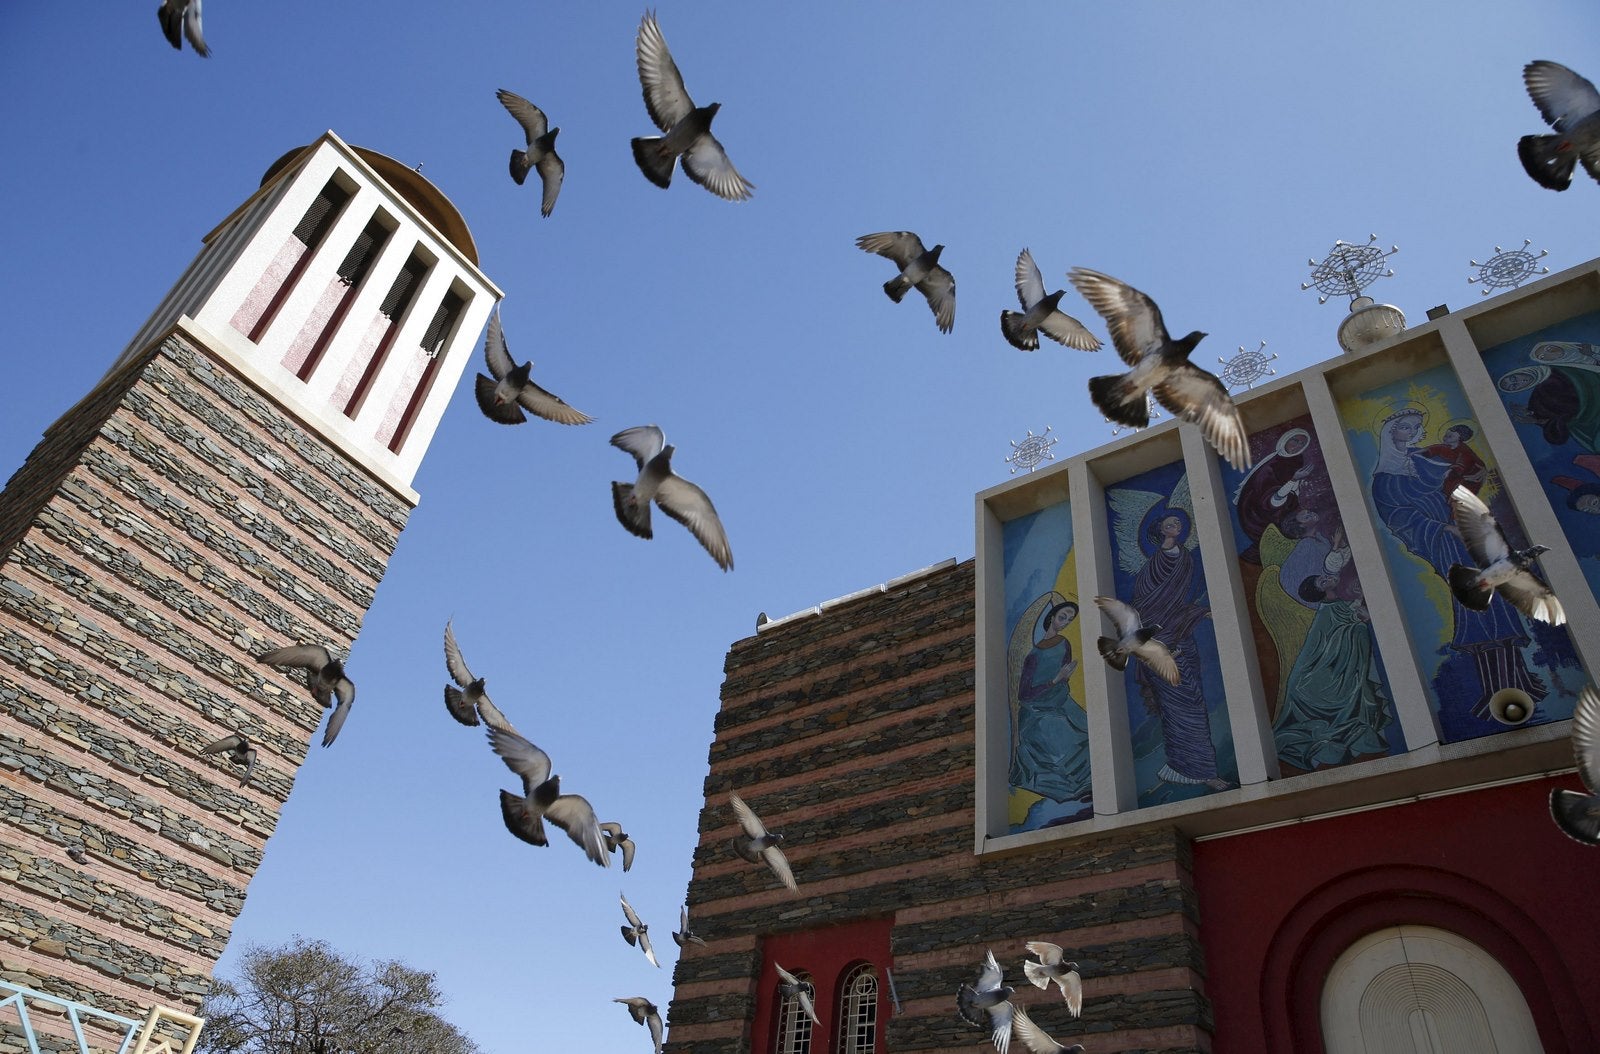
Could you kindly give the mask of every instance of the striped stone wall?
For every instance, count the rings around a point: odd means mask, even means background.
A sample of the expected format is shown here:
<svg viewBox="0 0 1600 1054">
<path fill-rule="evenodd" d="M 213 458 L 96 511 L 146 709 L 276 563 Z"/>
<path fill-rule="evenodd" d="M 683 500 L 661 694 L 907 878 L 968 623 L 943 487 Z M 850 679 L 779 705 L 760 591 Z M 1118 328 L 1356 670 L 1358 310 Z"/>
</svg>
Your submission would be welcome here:
<svg viewBox="0 0 1600 1054">
<path fill-rule="evenodd" d="M 224 362 L 176 334 L 110 376 L 50 429 L 0 497 L 0 978 L 137 1019 L 155 1002 L 193 1012 L 203 995 L 323 711 L 295 676 L 257 664 L 254 653 L 304 639 L 345 654 L 356 635 L 411 508 L 241 380 Z M 239 787 L 240 770 L 199 748 L 230 732 L 244 732 L 261 753 L 250 785 Z M 90 861 L 79 866 L 66 853 L 74 843 L 86 846 Z"/>
<path fill-rule="evenodd" d="M 688 899 L 695 928 L 709 943 L 686 951 L 677 965 L 666 1050 L 675 1054 L 734 1054 L 750 1051 L 764 936 L 891 916 L 892 972 L 902 1011 L 889 1017 L 885 1045 L 891 1051 L 972 1051 L 984 1035 L 956 1016 L 955 989 L 973 978 L 990 948 L 1039 1024 L 1065 1044 L 1080 1040 L 1097 1054 L 1206 1052 L 1212 1047 L 1189 844 L 1181 832 L 1158 826 L 1004 854 L 974 854 L 974 563 L 968 561 L 776 626 L 734 644 L 729 652 Z M 800 889 L 791 895 L 767 871 L 742 862 L 727 845 L 738 829 L 726 796 L 735 789 L 773 829 L 781 831 Z M 1026 940 L 1060 943 L 1081 965 L 1086 991 L 1083 1019 L 1072 1023 L 1059 999 L 1027 985 L 1020 968 Z M 813 1050 L 830 1051 L 832 1037 L 816 1036 Z M 880 1014 L 892 1014 L 885 984 Z"/>
</svg>

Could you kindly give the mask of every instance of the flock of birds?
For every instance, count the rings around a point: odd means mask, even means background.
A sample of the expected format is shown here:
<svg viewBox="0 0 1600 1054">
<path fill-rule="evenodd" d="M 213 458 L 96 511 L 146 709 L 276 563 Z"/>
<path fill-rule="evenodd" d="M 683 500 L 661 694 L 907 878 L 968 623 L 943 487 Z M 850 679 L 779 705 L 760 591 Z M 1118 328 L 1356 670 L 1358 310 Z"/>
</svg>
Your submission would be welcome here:
<svg viewBox="0 0 1600 1054">
<path fill-rule="evenodd" d="M 1107 419 L 1137 429 L 1148 425 L 1148 397 L 1196 426 L 1220 455 L 1241 470 L 1251 466 L 1248 436 L 1233 399 L 1217 376 L 1189 361 L 1204 332 L 1171 338 L 1155 300 L 1121 280 L 1078 266 L 1067 273 L 1071 284 L 1105 322 L 1113 345 L 1129 370 L 1088 379 L 1090 397 Z M 500 790 L 502 818 L 510 834 L 534 846 L 547 847 L 546 820 L 559 828 L 597 865 L 607 867 L 619 852 L 624 873 L 631 868 L 636 846 L 619 823 L 602 821 L 584 796 L 563 792 L 548 755 L 513 727 L 466 664 L 448 622 L 444 634 L 447 713 L 464 726 L 486 726 L 489 746 L 521 781 L 521 794 Z M 653 12 L 646 12 L 637 31 L 635 58 L 647 113 L 662 135 L 632 139 L 634 161 L 651 183 L 668 188 L 676 168 L 725 201 L 746 201 L 755 188 L 734 166 L 710 127 L 721 104 L 694 105 Z M 1555 134 L 1523 136 L 1517 152 L 1528 174 L 1544 188 L 1565 190 L 1578 163 L 1600 182 L 1600 95 L 1589 81 L 1558 63 L 1540 60 L 1524 67 L 1525 89 Z M 733 567 L 731 547 L 712 502 L 702 489 L 674 472 L 662 429 L 652 424 L 619 431 L 609 442 L 636 460 L 636 479 L 611 482 L 614 511 L 623 528 L 651 539 L 651 504 L 684 525 L 725 572 Z M 1532 568 L 1545 546 L 1514 550 L 1486 505 L 1464 486 L 1450 496 L 1456 525 L 1477 567 L 1452 566 L 1448 583 L 1460 604 L 1482 611 L 1498 595 L 1528 616 L 1559 626 L 1566 620 L 1561 603 Z M 484 416 L 503 425 L 523 424 L 528 413 L 562 425 L 586 425 L 594 420 L 531 380 L 532 363 L 512 360 L 497 311 L 490 319 L 485 344 L 486 375 L 478 374 L 474 394 Z M 1103 344 L 1084 324 L 1059 308 L 1065 289 L 1049 292 L 1031 252 L 1024 248 L 1015 262 L 1015 287 L 1021 310 L 999 313 L 1003 338 L 1020 350 L 1037 351 L 1041 334 L 1066 347 L 1093 353 Z M 955 321 L 955 277 L 939 262 L 944 245 L 928 247 L 911 231 L 886 231 L 859 236 L 857 248 L 889 259 L 899 270 L 882 288 L 896 304 L 914 289 L 927 301 L 939 331 L 950 333 Z M 1013 1034 L 1034 1054 L 1084 1051 L 1055 1041 L 1009 1000 L 1013 994 L 991 950 L 975 982 L 959 986 L 956 1008 L 963 1019 L 988 1032 L 996 1051 L 1006 1054 Z M 1577 770 L 1588 793 L 1554 789 L 1549 805 L 1560 830 L 1588 845 L 1600 844 L 1600 694 L 1591 686 L 1583 691 L 1572 718 Z M 548 117 L 537 105 L 503 88 L 496 97 L 524 131 L 525 145 L 510 152 L 510 176 L 519 185 L 537 171 L 542 190 L 540 212 L 548 218 L 557 202 L 565 170 Z M 341 661 L 320 643 L 297 643 L 257 655 L 260 663 L 302 671 L 310 695 L 331 711 L 321 743 L 330 747 L 344 725 L 356 693 Z M 1133 606 L 1113 596 L 1094 599 L 1115 630 L 1096 641 L 1103 659 L 1119 672 L 1135 659 L 1172 684 L 1181 677 L 1172 655 Z M 738 858 L 766 867 L 790 891 L 799 889 L 781 844 L 736 792 L 728 800 L 740 829 L 730 846 Z M 1038 958 L 1023 963 L 1026 978 L 1040 989 L 1058 985 L 1073 1018 L 1081 1014 L 1083 981 L 1058 945 L 1036 940 L 1025 947 Z M 201 0 L 162 0 L 157 15 L 168 42 L 209 57 L 201 23 Z M 257 750 L 244 735 L 232 733 L 202 748 L 243 769 L 242 787 L 256 770 Z M 649 1031 L 657 1054 L 662 1050 L 664 1024 L 654 1002 L 637 996 L 615 999 Z M 780 996 L 796 999 L 805 1016 L 817 1023 L 814 987 L 776 964 Z M 659 968 L 645 925 L 623 894 L 621 936 Z M 706 942 L 690 930 L 687 903 L 672 938 L 681 948 Z M 80 863 L 88 859 L 81 844 L 67 850 Z"/>
</svg>

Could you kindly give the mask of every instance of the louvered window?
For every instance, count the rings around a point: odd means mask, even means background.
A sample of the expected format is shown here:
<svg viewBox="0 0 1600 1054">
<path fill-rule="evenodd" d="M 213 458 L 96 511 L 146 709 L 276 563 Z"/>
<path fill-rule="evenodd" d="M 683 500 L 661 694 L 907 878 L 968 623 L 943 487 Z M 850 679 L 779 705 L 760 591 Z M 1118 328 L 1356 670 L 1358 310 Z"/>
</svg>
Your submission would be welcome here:
<svg viewBox="0 0 1600 1054">
<path fill-rule="evenodd" d="M 331 180 L 323 188 L 294 229 L 293 236 L 310 248 L 316 248 L 333 224 L 343 206 L 352 194 Z"/>
</svg>

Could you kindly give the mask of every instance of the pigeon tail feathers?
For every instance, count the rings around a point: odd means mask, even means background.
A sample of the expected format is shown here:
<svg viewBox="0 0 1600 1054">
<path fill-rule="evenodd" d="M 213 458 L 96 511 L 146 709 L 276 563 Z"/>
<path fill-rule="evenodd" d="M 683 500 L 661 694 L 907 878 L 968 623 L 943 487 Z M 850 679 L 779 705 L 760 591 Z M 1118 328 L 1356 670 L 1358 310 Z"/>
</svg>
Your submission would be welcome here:
<svg viewBox="0 0 1600 1054">
<path fill-rule="evenodd" d="M 1557 191 L 1566 190 L 1570 185 L 1573 172 L 1578 159 L 1576 150 L 1562 148 L 1568 142 L 1564 135 L 1530 135 L 1520 137 L 1517 147 L 1518 156 L 1527 174 L 1542 187 Z"/>
<path fill-rule="evenodd" d="M 481 373 L 476 376 L 474 393 L 477 403 L 486 417 L 498 423 L 509 425 L 523 423 L 527 417 L 516 402 L 496 403 L 494 395 L 499 383 Z"/>
<path fill-rule="evenodd" d="M 522 185 L 533 166 L 526 151 L 514 149 L 510 151 L 510 160 L 509 164 L 510 174 L 516 184 Z"/>
<path fill-rule="evenodd" d="M 1090 378 L 1088 385 L 1093 402 L 1108 419 L 1122 425 L 1137 428 L 1147 427 L 1149 423 L 1148 408 L 1146 393 L 1135 385 L 1128 382 L 1126 375 L 1104 375 Z"/>
<path fill-rule="evenodd" d="M 1044 964 L 1025 959 L 1023 966 L 1026 978 L 1037 987 L 1043 989 L 1048 989 L 1052 977 Z M 1101 637 L 1100 641 L 1104 642 L 1109 639 Z"/>
<path fill-rule="evenodd" d="M 662 149 L 663 137 L 634 137 L 631 142 L 634 158 L 642 173 L 654 184 L 662 188 L 669 188 L 677 156 Z"/>
<path fill-rule="evenodd" d="M 1448 581 L 1452 592 L 1458 602 L 1471 610 L 1480 611 L 1487 609 L 1494 593 L 1493 587 L 1483 584 L 1477 570 L 1458 564 L 1450 566 L 1448 573 Z"/>
<path fill-rule="evenodd" d="M 1590 845 L 1600 845 L 1600 797 L 1563 789 L 1551 790 L 1550 799 L 1550 810 L 1553 818 L 1562 832 L 1575 840 Z"/>
<path fill-rule="evenodd" d="M 1029 330 L 1023 323 L 1025 316 L 1008 310 L 1002 310 L 1000 318 L 1001 330 L 1008 342 L 1021 350 L 1030 351 L 1037 350 L 1039 346 L 1037 332 Z"/>
<path fill-rule="evenodd" d="M 884 290 L 891 300 L 897 303 L 901 302 L 906 293 L 912 288 L 912 284 L 902 276 L 898 276 L 884 283 Z"/>
<path fill-rule="evenodd" d="M 635 503 L 630 500 L 634 489 L 634 484 L 613 481 L 612 486 L 614 508 L 619 522 L 631 533 L 641 538 L 652 539 L 650 506 L 646 503 Z"/>
<path fill-rule="evenodd" d="M 1125 670 L 1128 662 L 1128 655 L 1118 653 L 1117 642 L 1108 637 L 1101 636 L 1097 638 L 1097 646 L 1100 653 L 1107 663 L 1119 671 Z"/>
</svg>

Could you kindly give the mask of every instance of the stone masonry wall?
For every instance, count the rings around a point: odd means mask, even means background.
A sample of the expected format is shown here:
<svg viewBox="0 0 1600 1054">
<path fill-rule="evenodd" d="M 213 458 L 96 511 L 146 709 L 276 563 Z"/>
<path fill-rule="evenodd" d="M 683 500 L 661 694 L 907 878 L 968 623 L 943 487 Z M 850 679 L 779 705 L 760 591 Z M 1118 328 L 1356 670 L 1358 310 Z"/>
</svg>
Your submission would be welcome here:
<svg viewBox="0 0 1600 1054">
<path fill-rule="evenodd" d="M 288 643 L 311 640 L 347 654 L 409 514 L 409 504 L 367 476 L 206 352 L 176 335 L 107 379 L 49 430 L 0 496 L 0 978 L 137 1019 L 155 1002 L 192 1013 L 210 987 L 210 977 L 324 710 L 309 697 L 299 676 L 255 663 L 253 654 Z M 240 769 L 199 749 L 232 731 L 247 735 L 260 754 L 250 785 L 239 786 Z M 66 855 L 78 843 L 89 853 L 82 866 Z"/>
<path fill-rule="evenodd" d="M 1200 1054 L 1213 1048 L 1188 841 L 1172 828 L 1152 828 L 1007 854 L 974 854 L 974 563 L 969 561 L 739 640 L 729 652 L 688 899 L 704 948 L 687 948 L 678 963 L 669 1015 L 667 1054 L 751 1054 L 751 1035 L 763 936 L 889 916 L 897 1015 L 883 997 L 888 1051 L 971 1051 L 987 1041 L 955 1013 L 956 987 L 975 978 L 989 948 L 1035 1020 L 1062 1043 L 1081 1041 L 1097 1054 Z M 781 832 L 800 890 L 791 895 L 764 869 L 741 861 L 728 846 L 738 827 L 726 798 L 736 789 L 770 828 Z M 1034 989 L 1020 974 L 1025 941 L 1056 942 L 1078 961 L 1086 983 L 1083 1017 L 1070 1019 L 1057 992 Z"/>
</svg>

